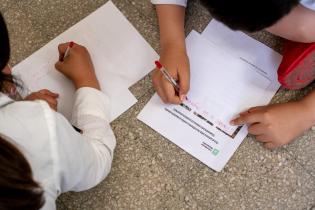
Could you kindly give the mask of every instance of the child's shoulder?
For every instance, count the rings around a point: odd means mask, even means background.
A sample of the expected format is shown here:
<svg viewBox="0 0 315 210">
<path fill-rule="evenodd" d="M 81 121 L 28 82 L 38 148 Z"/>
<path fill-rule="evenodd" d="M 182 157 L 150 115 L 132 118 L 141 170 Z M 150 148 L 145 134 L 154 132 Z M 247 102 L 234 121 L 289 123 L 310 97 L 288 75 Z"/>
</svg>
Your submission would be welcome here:
<svg viewBox="0 0 315 210">
<path fill-rule="evenodd" d="M 4 118 L 13 119 L 30 123 L 37 121 L 41 121 L 41 122 L 45 121 L 45 112 L 51 112 L 52 110 L 50 109 L 48 104 L 44 101 L 14 101 L 12 100 L 0 107 L 0 115 L 2 115 L 2 119 Z"/>
</svg>

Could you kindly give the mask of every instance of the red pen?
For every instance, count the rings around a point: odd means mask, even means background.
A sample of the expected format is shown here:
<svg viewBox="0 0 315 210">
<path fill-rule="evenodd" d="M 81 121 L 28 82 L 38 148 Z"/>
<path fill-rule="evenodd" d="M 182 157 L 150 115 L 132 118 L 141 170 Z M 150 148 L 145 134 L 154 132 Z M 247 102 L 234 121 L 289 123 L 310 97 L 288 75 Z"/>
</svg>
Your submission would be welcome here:
<svg viewBox="0 0 315 210">
<path fill-rule="evenodd" d="M 63 57 L 61 61 L 63 61 L 70 55 L 70 51 L 74 44 L 74 43 L 75 42 L 71 41 L 68 46 Z"/>
<path fill-rule="evenodd" d="M 173 86 L 177 93 L 181 92 L 180 91 L 180 88 L 178 84 L 174 78 L 172 78 L 172 77 L 162 64 L 158 61 L 155 61 L 156 67 L 161 71 L 164 76 Z"/>
</svg>

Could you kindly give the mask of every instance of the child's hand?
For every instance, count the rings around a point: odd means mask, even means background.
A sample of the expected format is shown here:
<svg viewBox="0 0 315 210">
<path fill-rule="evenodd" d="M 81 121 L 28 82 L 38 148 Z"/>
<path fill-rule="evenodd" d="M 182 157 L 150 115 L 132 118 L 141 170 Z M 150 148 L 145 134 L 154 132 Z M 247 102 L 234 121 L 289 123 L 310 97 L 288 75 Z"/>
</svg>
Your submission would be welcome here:
<svg viewBox="0 0 315 210">
<path fill-rule="evenodd" d="M 44 89 L 37 92 L 32 93 L 26 97 L 25 98 L 24 100 L 30 101 L 39 100 L 43 100 L 47 102 L 51 108 L 57 111 L 57 109 L 58 101 L 57 103 L 58 94 L 57 94 L 45 89 Z"/>
<path fill-rule="evenodd" d="M 186 99 L 186 95 L 190 87 L 190 71 L 189 60 L 185 51 L 176 49 L 177 48 L 172 48 L 161 53 L 160 61 L 162 64 L 169 72 L 172 77 L 177 80 L 180 87 L 180 93 L 176 93 L 174 88 L 170 82 L 166 80 L 162 73 L 157 69 L 154 72 L 152 78 L 154 86 L 158 94 L 165 104 L 166 103 L 179 104 Z"/>
<path fill-rule="evenodd" d="M 282 104 L 278 104 L 267 106 L 251 108 L 246 112 L 241 113 L 239 117 L 231 121 L 231 124 L 236 125 L 249 124 L 249 133 L 256 136 L 257 140 L 264 143 L 264 146 L 269 149 L 274 149 L 281 146 L 285 145 L 289 143 L 302 134 L 314 124 L 311 118 L 312 113 L 310 109 L 301 101 L 299 102 L 293 102 Z"/>
<path fill-rule="evenodd" d="M 8 65 L 6 65 L 4 69 L 3 68 L 2 73 L 10 75 L 12 72 L 12 70 L 10 66 Z"/>
<path fill-rule="evenodd" d="M 16 87 L 14 83 L 4 81 L 3 84 L 3 89 L 2 91 L 12 97 L 15 97 L 17 93 L 16 91 Z M 7 75 L 11 75 L 12 71 L 11 67 L 8 65 L 6 65 L 4 69 L 2 71 L 3 74 Z"/>
<path fill-rule="evenodd" d="M 77 89 L 81 87 L 90 87 L 100 89 L 100 86 L 97 79 L 95 74 L 94 69 L 89 53 L 86 48 L 78 44 L 74 44 L 70 51 L 69 56 L 63 61 L 58 61 L 55 65 L 56 69 L 72 80 Z M 60 44 L 58 48 L 60 57 L 63 57 L 69 44 L 70 43 L 63 43 L 65 44 Z"/>
</svg>

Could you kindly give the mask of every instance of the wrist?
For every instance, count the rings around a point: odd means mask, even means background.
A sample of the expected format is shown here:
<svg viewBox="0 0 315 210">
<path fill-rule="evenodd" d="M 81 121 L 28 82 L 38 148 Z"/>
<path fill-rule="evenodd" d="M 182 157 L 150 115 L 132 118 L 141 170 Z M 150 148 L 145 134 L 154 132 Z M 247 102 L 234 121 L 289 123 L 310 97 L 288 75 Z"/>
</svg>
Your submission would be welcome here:
<svg viewBox="0 0 315 210">
<path fill-rule="evenodd" d="M 181 6 L 175 5 L 169 5 L 165 4 L 167 5 L 157 5 L 157 12 L 159 24 L 161 49 L 164 50 L 164 49 L 175 45 L 175 47 L 180 48 L 184 50 L 185 48 L 185 32 L 184 28 L 185 16 L 185 8 Z"/>
<path fill-rule="evenodd" d="M 309 122 L 310 126 L 311 126 L 315 125 L 315 98 L 309 98 L 307 97 L 298 102 L 299 103 L 302 105 L 301 110 L 302 111 L 305 113 L 305 119 Z"/>
<path fill-rule="evenodd" d="M 88 78 L 90 79 L 86 78 L 81 80 L 78 80 L 74 81 L 75 88 L 78 89 L 84 87 L 89 87 L 94 88 L 98 90 L 101 90 L 98 80 L 97 81 L 96 77 L 94 78 Z"/>
<path fill-rule="evenodd" d="M 185 41 L 175 40 L 167 40 L 169 41 L 162 42 L 161 45 L 161 53 L 160 51 L 161 55 L 163 52 L 169 51 L 173 51 L 182 52 L 186 54 L 186 48 Z"/>
</svg>

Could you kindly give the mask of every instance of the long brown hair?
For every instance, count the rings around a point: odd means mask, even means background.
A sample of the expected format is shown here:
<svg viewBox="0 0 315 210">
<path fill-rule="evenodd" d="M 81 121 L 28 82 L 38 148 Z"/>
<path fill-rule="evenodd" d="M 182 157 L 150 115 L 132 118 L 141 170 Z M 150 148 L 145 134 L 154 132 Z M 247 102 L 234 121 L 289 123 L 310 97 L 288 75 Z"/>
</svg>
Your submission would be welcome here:
<svg viewBox="0 0 315 210">
<path fill-rule="evenodd" d="M 39 184 L 33 180 L 33 176 L 31 168 L 28 162 L 21 152 L 13 145 L 4 139 L 0 135 L 0 210 L 37 210 L 41 208 L 44 204 L 44 200 L 43 191 Z"/>
<path fill-rule="evenodd" d="M 9 62 L 10 54 L 10 44 L 9 40 L 8 31 L 3 17 L 0 12 L 0 91 L 3 91 L 5 84 L 10 83 L 14 83 L 14 78 L 9 74 L 4 74 L 2 71 L 8 63 Z"/>
<path fill-rule="evenodd" d="M 34 181 L 31 168 L 28 162 L 22 153 L 13 145 L 0 136 L 0 210 L 38 210 L 43 206 L 44 202 L 43 190 L 38 183 Z M 7 65 L 10 57 L 10 48 L 8 31 L 4 20 L 0 12 L 0 92 L 6 92 L 5 88 L 8 83 L 17 85 L 13 77 L 10 75 L 2 73 L 2 69 Z"/>
</svg>

